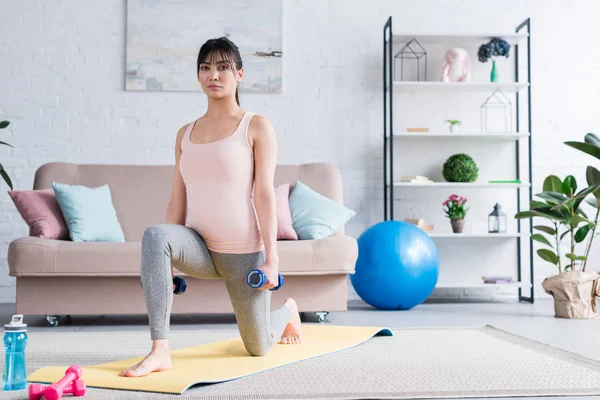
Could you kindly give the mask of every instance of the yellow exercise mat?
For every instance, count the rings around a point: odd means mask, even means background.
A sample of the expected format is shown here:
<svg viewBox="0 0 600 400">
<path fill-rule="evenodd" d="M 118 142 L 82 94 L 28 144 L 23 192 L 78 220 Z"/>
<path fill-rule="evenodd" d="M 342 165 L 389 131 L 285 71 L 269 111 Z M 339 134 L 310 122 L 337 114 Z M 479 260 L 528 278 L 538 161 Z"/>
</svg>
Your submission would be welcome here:
<svg viewBox="0 0 600 400">
<path fill-rule="evenodd" d="M 393 336 L 392 330 L 382 327 L 345 326 L 303 325 L 303 340 L 301 344 L 290 345 L 276 344 L 264 357 L 254 357 L 249 355 L 239 337 L 232 339 L 179 349 L 171 351 L 173 366 L 170 370 L 152 373 L 144 377 L 124 377 L 118 376 L 122 370 L 135 364 L 142 360 L 145 354 L 139 357 L 103 364 L 83 367 L 83 379 L 88 387 L 180 394 L 195 384 L 224 382 L 300 361 L 356 346 L 376 336 Z M 56 382 L 62 378 L 68 366 L 53 366 L 42 368 L 34 372 L 28 377 L 28 381 L 46 383 Z"/>
</svg>

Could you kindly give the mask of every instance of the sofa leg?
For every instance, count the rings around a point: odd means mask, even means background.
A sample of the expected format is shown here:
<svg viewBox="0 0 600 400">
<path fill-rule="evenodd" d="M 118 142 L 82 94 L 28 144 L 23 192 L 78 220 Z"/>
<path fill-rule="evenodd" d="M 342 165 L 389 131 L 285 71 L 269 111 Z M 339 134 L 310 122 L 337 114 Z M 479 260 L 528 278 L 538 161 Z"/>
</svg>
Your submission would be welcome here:
<svg viewBox="0 0 600 400">
<path fill-rule="evenodd" d="M 46 315 L 46 319 L 49 327 L 54 327 L 58 326 L 58 316 Z"/>
<path fill-rule="evenodd" d="M 320 323 L 324 323 L 329 313 L 328 311 L 320 311 L 318 312 L 314 312 L 314 313 L 317 317 L 318 322 Z"/>
</svg>

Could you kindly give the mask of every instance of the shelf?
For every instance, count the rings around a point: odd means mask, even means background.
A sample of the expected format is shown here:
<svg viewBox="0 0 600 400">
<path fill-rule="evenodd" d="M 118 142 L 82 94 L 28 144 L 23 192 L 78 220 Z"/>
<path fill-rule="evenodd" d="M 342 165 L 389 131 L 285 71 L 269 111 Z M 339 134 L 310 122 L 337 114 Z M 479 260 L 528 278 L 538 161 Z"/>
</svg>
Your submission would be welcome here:
<svg viewBox="0 0 600 400">
<path fill-rule="evenodd" d="M 394 44 L 403 44 L 408 42 L 414 38 L 418 40 L 421 45 L 442 45 L 470 43 L 483 44 L 488 42 L 495 37 L 500 37 L 513 45 L 517 44 L 528 37 L 528 33 L 501 33 L 479 34 L 469 34 L 467 33 L 459 34 L 420 33 L 422 34 L 395 34 L 392 39 Z"/>
<path fill-rule="evenodd" d="M 521 282 L 517 282 L 513 283 L 492 284 L 480 283 L 438 283 L 435 288 L 497 288 L 501 287 L 510 288 L 530 288 L 532 284 Z"/>
<path fill-rule="evenodd" d="M 431 138 L 440 139 L 458 139 L 463 138 L 483 140 L 490 140 L 499 141 L 503 140 L 510 141 L 515 141 L 529 136 L 529 133 L 487 133 L 483 132 L 463 133 L 446 133 L 424 132 L 407 132 L 405 133 L 397 133 L 393 134 L 394 139 L 411 138 L 427 139 Z"/>
<path fill-rule="evenodd" d="M 496 234 L 488 233 L 460 233 L 456 234 L 451 232 L 426 232 L 430 237 L 435 238 L 454 238 L 458 239 L 471 238 L 478 238 L 501 239 L 527 237 L 529 236 L 529 233 L 520 233 L 522 234 L 514 233 L 500 233 Z"/>
<path fill-rule="evenodd" d="M 490 92 L 490 93 L 496 90 L 500 90 L 504 92 L 518 92 L 528 87 L 529 83 L 517 82 L 498 83 L 486 82 L 481 83 L 473 82 L 447 82 L 447 83 L 439 81 L 393 81 L 394 86 L 400 91 L 407 92 Z"/>
<path fill-rule="evenodd" d="M 415 189 L 423 203 L 435 200 L 430 195 L 442 192 L 455 193 L 474 189 L 480 192 L 493 189 L 512 190 L 517 196 L 517 209 L 521 209 L 521 190 L 525 189 L 529 202 L 533 200 L 532 184 L 525 174 L 486 173 L 474 182 L 447 182 L 438 174 L 431 175 L 435 182 L 402 182 L 403 176 L 428 175 L 425 170 L 411 170 L 411 157 L 419 157 L 431 147 L 444 153 L 446 147 L 473 143 L 487 151 L 489 145 L 513 146 L 516 170 L 521 172 L 521 162 L 528 166 L 527 171 L 531 175 L 532 161 L 531 149 L 521 156 L 520 149 L 529 142 L 535 129 L 532 125 L 532 104 L 526 100 L 531 93 L 531 34 L 529 18 L 501 28 L 505 33 L 491 31 L 445 32 L 433 28 L 424 32 L 393 31 L 391 15 L 383 25 L 383 45 L 384 81 L 382 91 L 383 99 L 383 171 L 385 178 L 383 193 L 384 221 L 396 220 L 397 205 L 402 205 L 401 193 L 407 193 L 406 188 Z M 498 82 L 490 82 L 489 73 L 484 71 L 486 76 L 473 76 L 470 82 L 442 82 L 440 76 L 426 77 L 424 81 L 407 81 L 399 74 L 396 56 L 403 46 L 415 39 L 429 55 L 433 55 L 436 61 L 451 47 L 467 48 L 473 64 L 477 59 L 477 49 L 494 38 L 501 38 L 511 45 L 510 57 L 503 69 L 508 74 Z M 461 278 L 451 275 L 436 284 L 436 288 L 491 289 L 495 292 L 518 290 L 518 300 L 533 302 L 534 273 L 520 280 L 521 272 L 532 270 L 534 244 L 530 230 L 516 229 L 500 234 L 488 233 L 485 225 L 456 235 L 447 224 L 432 232 L 426 232 L 436 244 L 473 250 L 490 251 L 486 256 L 496 257 L 494 252 L 499 244 L 505 244 L 517 253 L 515 283 L 484 283 L 479 273 Z M 518 98 L 526 96 L 516 111 L 511 109 L 510 120 L 513 132 L 484 132 L 484 127 L 463 125 L 457 133 L 451 133 L 447 125 L 420 123 L 395 123 L 409 120 L 416 108 L 429 115 L 429 121 L 442 121 L 448 102 L 457 102 L 453 106 L 472 110 L 473 116 L 481 110 L 472 108 L 475 103 L 480 104 L 497 90 L 509 97 L 513 106 Z M 448 263 L 461 269 L 462 258 L 450 257 Z M 496 260 L 508 268 L 513 263 L 512 255 L 507 253 L 506 260 Z M 432 132 L 405 132 L 410 127 L 428 128 Z M 505 157 L 504 152 L 486 152 L 483 157 Z M 404 144 L 418 144 L 422 151 L 414 152 Z M 523 242 L 527 242 L 528 254 L 518 251 Z M 396 157 L 404 157 L 404 164 L 396 166 Z M 522 116 L 526 124 L 522 126 L 518 123 Z M 403 101 L 409 101 L 410 107 L 404 106 Z M 467 27 L 457 27 L 468 31 Z M 519 132 L 522 128 L 528 132 Z"/>
<path fill-rule="evenodd" d="M 472 188 L 518 188 L 529 187 L 529 184 L 525 183 L 480 183 L 472 182 L 474 183 L 450 182 L 417 183 L 401 182 L 394 182 L 394 187 L 417 187 L 421 188 L 423 187 L 434 188 L 449 187 Z"/>
</svg>

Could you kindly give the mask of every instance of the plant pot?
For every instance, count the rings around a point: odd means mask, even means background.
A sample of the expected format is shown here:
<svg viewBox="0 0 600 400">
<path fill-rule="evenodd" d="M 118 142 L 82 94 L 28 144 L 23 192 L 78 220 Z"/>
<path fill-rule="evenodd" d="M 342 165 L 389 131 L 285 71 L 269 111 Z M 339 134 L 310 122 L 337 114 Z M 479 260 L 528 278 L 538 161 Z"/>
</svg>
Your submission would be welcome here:
<svg viewBox="0 0 600 400">
<path fill-rule="evenodd" d="M 464 224 L 464 219 L 452 219 L 450 220 L 452 228 L 452 229 L 454 233 L 461 233 L 463 232 Z"/>
<path fill-rule="evenodd" d="M 554 302 L 555 318 L 587 319 L 593 318 L 598 314 L 597 305 L 597 299 L 600 295 L 600 271 L 591 272 L 569 271 L 548 277 L 542 282 L 542 286 L 546 293 L 552 295 Z"/>
<path fill-rule="evenodd" d="M 453 124 L 449 126 L 449 129 L 450 133 L 458 133 L 460 129 L 458 124 Z"/>
</svg>

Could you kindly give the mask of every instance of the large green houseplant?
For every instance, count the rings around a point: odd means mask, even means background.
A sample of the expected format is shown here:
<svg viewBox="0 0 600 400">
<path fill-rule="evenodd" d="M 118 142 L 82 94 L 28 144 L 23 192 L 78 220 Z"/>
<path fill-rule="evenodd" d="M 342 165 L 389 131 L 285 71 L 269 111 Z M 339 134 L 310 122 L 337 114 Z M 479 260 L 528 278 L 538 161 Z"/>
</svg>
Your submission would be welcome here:
<svg viewBox="0 0 600 400">
<path fill-rule="evenodd" d="M 0 164 L 0 175 L 8 185 L 12 191 L 13 187 L 12 182 L 10 178 L 6 172 L 2 164 Z M 4 129 L 9 126 L 10 122 L 8 121 L 1 121 L 0 124 L 0 129 Z M 0 144 L 12 147 L 11 145 L 0 140 Z"/>
<path fill-rule="evenodd" d="M 600 295 L 599 273 L 586 271 L 589 254 L 596 234 L 600 212 L 599 202 L 600 196 L 600 171 L 589 165 L 586 170 L 586 180 L 588 186 L 578 191 L 578 185 L 574 176 L 570 175 L 561 180 L 558 176 L 550 175 L 544 180 L 542 192 L 535 195 L 541 200 L 533 200 L 530 205 L 530 210 L 517 213 L 514 218 L 541 218 L 548 221 L 548 225 L 534 225 L 535 233 L 531 238 L 545 246 L 536 252 L 540 258 L 556 266 L 558 273 L 548 277 L 542 283 L 543 289 L 554 297 L 555 317 L 572 318 L 594 318 L 597 314 L 596 298 Z M 594 133 L 587 133 L 583 142 L 565 142 L 565 144 L 600 159 L 600 140 Z M 592 216 L 588 216 L 582 206 L 585 202 L 595 209 Z M 565 238 L 569 238 L 567 246 L 562 243 Z"/>
</svg>

